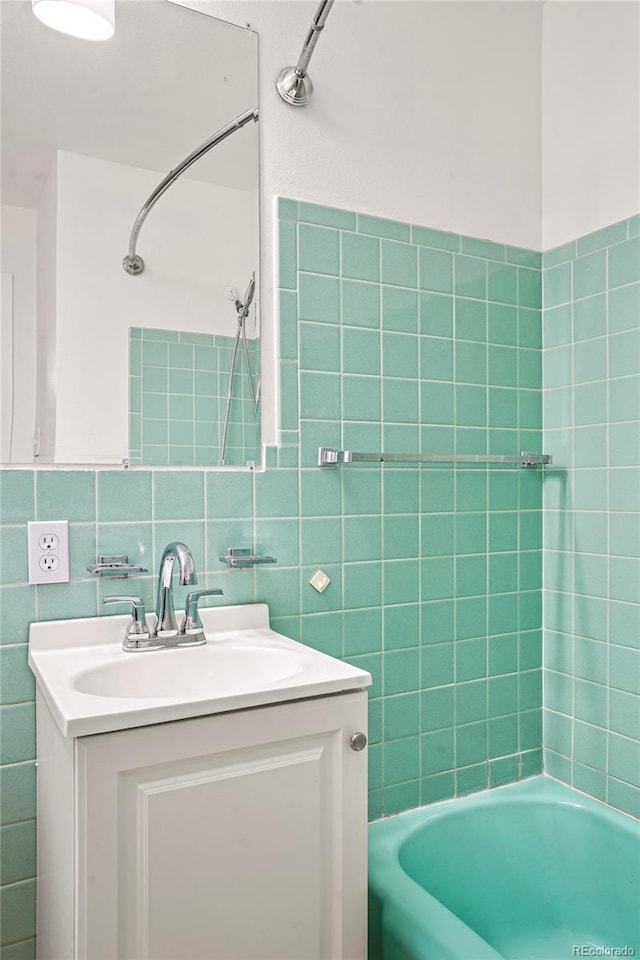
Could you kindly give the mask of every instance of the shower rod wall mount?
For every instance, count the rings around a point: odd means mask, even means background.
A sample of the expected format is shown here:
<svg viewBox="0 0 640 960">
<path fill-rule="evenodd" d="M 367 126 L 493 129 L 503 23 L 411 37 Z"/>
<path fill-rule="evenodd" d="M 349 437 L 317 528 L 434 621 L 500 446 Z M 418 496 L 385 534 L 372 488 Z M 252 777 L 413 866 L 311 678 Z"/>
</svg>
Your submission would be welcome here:
<svg viewBox="0 0 640 960">
<path fill-rule="evenodd" d="M 130 235 L 128 252 L 123 259 L 122 264 L 124 270 L 131 276 L 136 276 L 142 273 L 145 267 L 144 261 L 136 252 L 136 245 L 138 237 L 147 216 L 157 201 L 188 168 L 220 142 L 251 121 L 257 122 L 259 118 L 258 107 L 246 111 L 218 130 L 212 136 L 197 147 L 174 168 L 167 175 L 158 185 L 141 208 L 134 222 Z"/>
<path fill-rule="evenodd" d="M 279 94 L 286 103 L 295 106 L 305 106 L 310 100 L 313 93 L 313 84 L 307 73 L 307 69 L 321 31 L 323 30 L 334 0 L 322 0 L 317 9 L 311 26 L 306 36 L 300 56 L 296 65 L 283 68 L 278 75 L 276 85 Z"/>
</svg>

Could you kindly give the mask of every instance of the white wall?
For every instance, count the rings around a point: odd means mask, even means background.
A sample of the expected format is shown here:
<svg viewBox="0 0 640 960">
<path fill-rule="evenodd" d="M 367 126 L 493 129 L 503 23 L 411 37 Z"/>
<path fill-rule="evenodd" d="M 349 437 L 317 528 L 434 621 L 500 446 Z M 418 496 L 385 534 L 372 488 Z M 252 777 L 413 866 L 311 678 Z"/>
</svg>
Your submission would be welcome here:
<svg viewBox="0 0 640 960">
<path fill-rule="evenodd" d="M 141 205 L 161 178 L 157 173 L 60 151 L 57 171 L 56 462 L 118 462 L 127 455 L 128 373 L 128 332 L 130 325 L 200 332 L 235 334 L 237 313 L 223 292 L 228 285 L 236 286 L 242 296 L 257 262 L 257 239 L 243 224 L 252 224 L 253 195 L 182 178 L 176 182 L 149 214 L 138 239 L 137 249 L 145 261 L 145 273 L 135 277 L 127 275 L 121 267 L 133 221 Z"/>
<path fill-rule="evenodd" d="M 549 249 L 575 238 L 640 212 L 640 4 L 635 0 L 601 0 L 577 2 L 554 0 L 545 4 L 543 14 L 543 249 Z"/>
<path fill-rule="evenodd" d="M 2 409 L 3 461 L 10 458 L 4 443 L 8 441 L 8 423 L 13 419 L 11 458 L 14 462 L 27 462 L 31 460 L 35 409 L 34 385 L 35 371 L 36 275 L 36 212 L 31 209 L 6 205 L 1 206 L 1 273 L 11 275 L 13 316 L 6 315 L 3 308 L 2 365 L 3 395 Z M 4 392 L 5 381 L 12 377 L 14 388 L 12 410 L 11 402 Z M 7 341 L 4 334 L 11 331 L 13 344 L 13 360 L 6 349 Z M 12 331 L 5 330 L 11 324 Z"/>
</svg>

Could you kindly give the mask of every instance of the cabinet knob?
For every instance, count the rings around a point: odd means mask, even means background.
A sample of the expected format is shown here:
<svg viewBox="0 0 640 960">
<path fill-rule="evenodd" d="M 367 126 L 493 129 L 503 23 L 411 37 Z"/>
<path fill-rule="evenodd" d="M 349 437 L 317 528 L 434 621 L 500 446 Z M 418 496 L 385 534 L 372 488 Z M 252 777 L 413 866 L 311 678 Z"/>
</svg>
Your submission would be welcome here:
<svg viewBox="0 0 640 960">
<path fill-rule="evenodd" d="M 357 752 L 362 751 L 367 744 L 367 735 L 363 732 L 357 732 L 352 735 L 349 742 L 351 749 Z"/>
</svg>

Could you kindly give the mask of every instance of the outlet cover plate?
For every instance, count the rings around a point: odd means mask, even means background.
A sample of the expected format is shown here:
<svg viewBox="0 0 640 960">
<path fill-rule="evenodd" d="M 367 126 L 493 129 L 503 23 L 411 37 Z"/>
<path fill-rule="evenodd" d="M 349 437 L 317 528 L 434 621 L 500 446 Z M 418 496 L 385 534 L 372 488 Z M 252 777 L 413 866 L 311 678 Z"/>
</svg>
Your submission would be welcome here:
<svg viewBox="0 0 640 960">
<path fill-rule="evenodd" d="M 69 582 L 69 556 L 68 521 L 33 521 L 28 523 L 28 583 L 33 584 Z"/>
</svg>

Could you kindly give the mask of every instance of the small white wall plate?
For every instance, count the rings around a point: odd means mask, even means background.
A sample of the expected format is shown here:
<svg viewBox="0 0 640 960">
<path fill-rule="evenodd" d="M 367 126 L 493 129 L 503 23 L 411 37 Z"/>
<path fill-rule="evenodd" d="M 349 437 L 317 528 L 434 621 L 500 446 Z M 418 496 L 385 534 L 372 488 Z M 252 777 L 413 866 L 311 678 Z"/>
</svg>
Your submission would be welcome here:
<svg viewBox="0 0 640 960">
<path fill-rule="evenodd" d="M 309 582 L 317 592 L 322 593 L 327 588 L 331 581 L 329 577 L 322 571 L 318 570 L 310 579 Z"/>
</svg>

